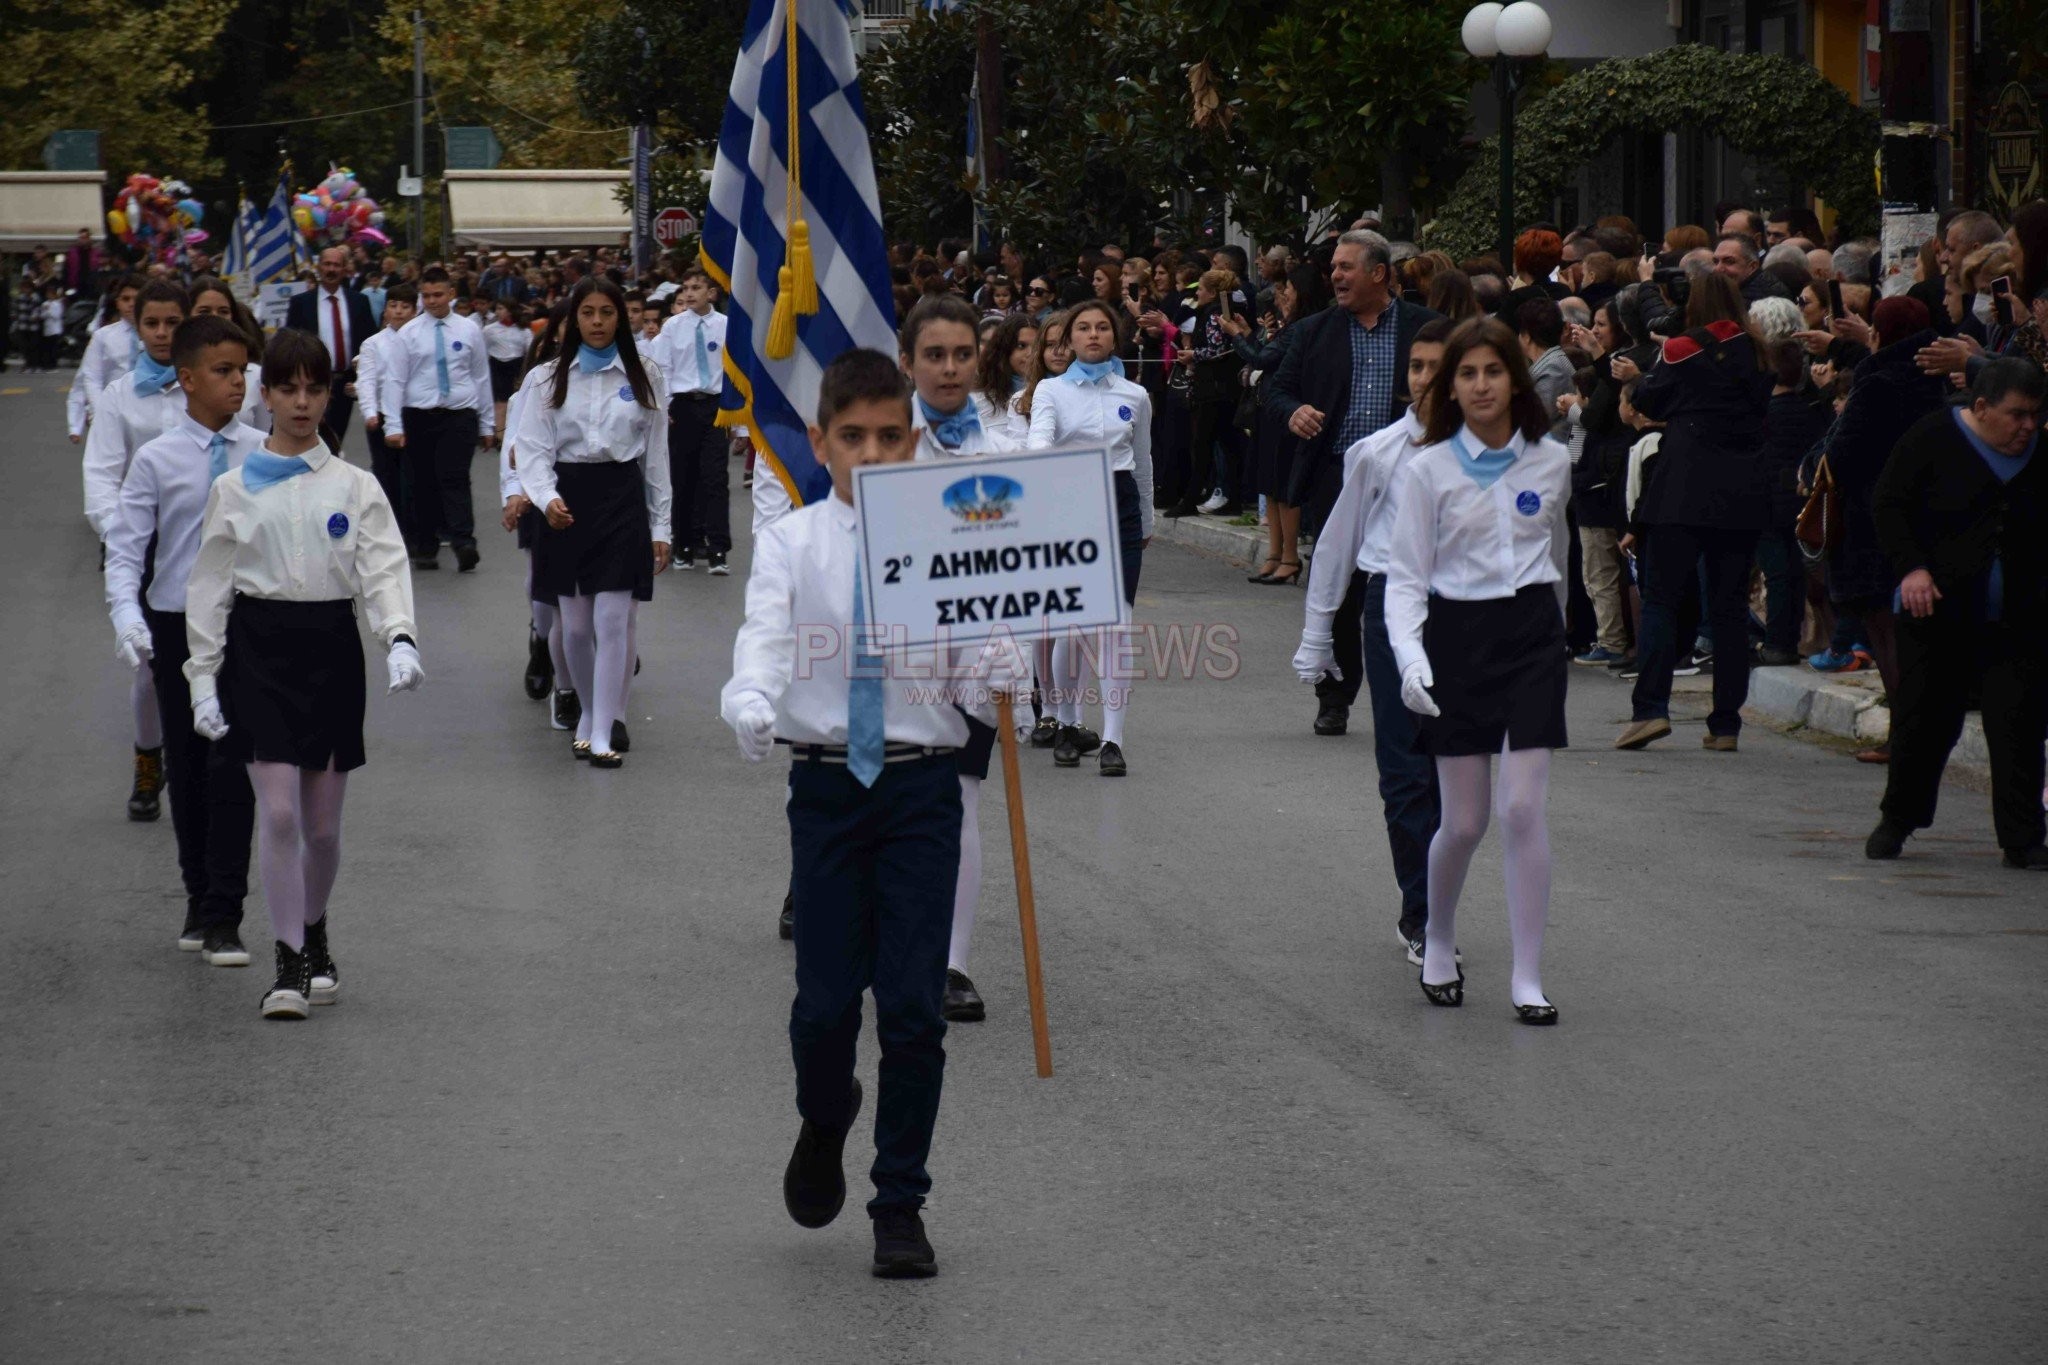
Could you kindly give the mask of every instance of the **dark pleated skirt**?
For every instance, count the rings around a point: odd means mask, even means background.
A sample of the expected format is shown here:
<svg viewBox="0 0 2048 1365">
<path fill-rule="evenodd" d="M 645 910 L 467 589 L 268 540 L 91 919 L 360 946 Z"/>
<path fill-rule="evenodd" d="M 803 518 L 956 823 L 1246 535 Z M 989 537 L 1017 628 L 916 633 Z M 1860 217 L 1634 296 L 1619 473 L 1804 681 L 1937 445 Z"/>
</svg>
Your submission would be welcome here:
<svg viewBox="0 0 2048 1365">
<path fill-rule="evenodd" d="M 1523 587 L 1514 597 L 1479 601 L 1458 601 L 1431 595 L 1422 638 L 1435 682 L 1430 691 L 1442 714 L 1438 718 L 1418 717 L 1417 750 L 1436 756 L 1493 755 L 1503 749 L 1567 748 L 1565 701 L 1569 663 L 1564 626 L 1552 584 Z"/>
<path fill-rule="evenodd" d="M 303 769 L 349 771 L 364 765 L 365 661 L 352 600 L 290 601 L 237 595 L 230 612 L 219 693 L 228 733 L 221 743 L 223 755 L 234 762 L 288 762 Z"/>
<path fill-rule="evenodd" d="M 589 596 L 608 591 L 630 591 L 637 601 L 650 601 L 653 594 L 652 540 L 649 528 L 644 477 L 640 464 L 636 462 L 564 463 L 556 465 L 557 491 L 575 520 L 569 528 L 558 531 L 544 526 L 535 549 L 534 594 L 539 601 L 568 595 Z"/>
</svg>

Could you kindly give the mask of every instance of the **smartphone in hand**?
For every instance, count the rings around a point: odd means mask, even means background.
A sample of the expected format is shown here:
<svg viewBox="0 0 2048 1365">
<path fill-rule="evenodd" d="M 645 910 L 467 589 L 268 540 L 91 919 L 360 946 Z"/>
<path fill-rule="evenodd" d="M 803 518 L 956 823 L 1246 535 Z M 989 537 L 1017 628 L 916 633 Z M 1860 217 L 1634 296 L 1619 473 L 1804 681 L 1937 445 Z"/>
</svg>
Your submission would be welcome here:
<svg viewBox="0 0 2048 1365">
<path fill-rule="evenodd" d="M 1827 283 L 1827 291 L 1829 303 L 1829 316 L 1837 318 L 1847 316 L 1847 312 L 1843 300 L 1842 286 L 1838 279 L 1830 279 Z"/>
<path fill-rule="evenodd" d="M 1987 290 L 1990 294 L 1994 317 L 2000 325 L 2011 326 L 2014 322 L 2011 298 L 2012 290 L 2012 282 L 2010 276 L 2002 276 L 1990 282 Z"/>
</svg>

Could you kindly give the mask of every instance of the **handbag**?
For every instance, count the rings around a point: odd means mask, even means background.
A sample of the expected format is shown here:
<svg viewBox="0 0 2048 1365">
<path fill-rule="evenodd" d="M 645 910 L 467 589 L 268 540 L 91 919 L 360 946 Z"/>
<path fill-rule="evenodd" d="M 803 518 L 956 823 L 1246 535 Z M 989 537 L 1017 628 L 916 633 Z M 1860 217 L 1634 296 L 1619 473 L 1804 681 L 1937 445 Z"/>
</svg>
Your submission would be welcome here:
<svg viewBox="0 0 2048 1365">
<path fill-rule="evenodd" d="M 1796 520 L 1794 534 L 1808 560 L 1820 560 L 1838 549 L 1841 536 L 1841 494 L 1832 476 L 1827 457 L 1822 455 L 1816 467 L 1812 489 Z"/>
</svg>

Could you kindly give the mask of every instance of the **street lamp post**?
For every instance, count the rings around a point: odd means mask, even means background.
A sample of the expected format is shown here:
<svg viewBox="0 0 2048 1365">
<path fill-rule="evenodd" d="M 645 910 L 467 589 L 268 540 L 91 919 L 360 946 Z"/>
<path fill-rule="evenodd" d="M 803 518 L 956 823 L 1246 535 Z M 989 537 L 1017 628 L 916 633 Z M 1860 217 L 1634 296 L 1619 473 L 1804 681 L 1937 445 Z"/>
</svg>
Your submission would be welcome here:
<svg viewBox="0 0 2048 1365">
<path fill-rule="evenodd" d="M 1500 122 L 1498 159 L 1499 165 L 1498 248 L 1503 269 L 1512 274 L 1515 219 L 1513 196 L 1513 154 L 1514 100 L 1519 84 L 1519 60 L 1544 54 L 1553 31 L 1548 13 L 1533 0 L 1520 0 L 1513 4 L 1485 3 L 1475 5 L 1463 19 L 1461 34 L 1465 48 L 1473 57 L 1492 63 Z"/>
</svg>

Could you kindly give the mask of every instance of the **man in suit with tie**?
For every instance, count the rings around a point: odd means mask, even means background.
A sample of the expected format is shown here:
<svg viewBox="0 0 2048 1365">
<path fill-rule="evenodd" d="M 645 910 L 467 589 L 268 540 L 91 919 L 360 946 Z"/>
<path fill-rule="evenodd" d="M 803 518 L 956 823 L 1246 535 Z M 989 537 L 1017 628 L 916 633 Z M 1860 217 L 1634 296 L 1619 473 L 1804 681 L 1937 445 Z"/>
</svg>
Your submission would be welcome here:
<svg viewBox="0 0 2048 1365">
<path fill-rule="evenodd" d="M 333 363 L 332 395 L 324 423 L 338 441 L 344 440 L 354 405 L 355 359 L 364 341 L 376 333 L 378 324 L 365 297 L 349 285 L 350 261 L 346 247 L 330 246 L 318 255 L 318 282 L 314 289 L 293 296 L 288 305 L 286 327 L 316 335 L 328 351 Z"/>
</svg>

